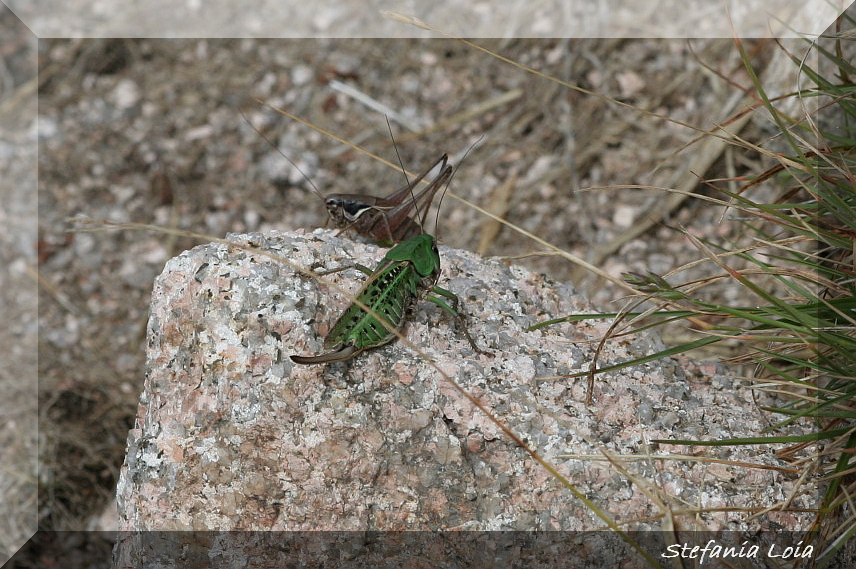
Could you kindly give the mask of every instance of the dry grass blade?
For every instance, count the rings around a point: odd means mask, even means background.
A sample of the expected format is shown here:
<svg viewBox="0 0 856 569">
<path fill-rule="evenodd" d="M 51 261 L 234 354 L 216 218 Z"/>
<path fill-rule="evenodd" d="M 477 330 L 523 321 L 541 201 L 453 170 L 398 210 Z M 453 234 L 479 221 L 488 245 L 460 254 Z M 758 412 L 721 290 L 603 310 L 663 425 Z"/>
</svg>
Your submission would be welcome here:
<svg viewBox="0 0 856 569">
<path fill-rule="evenodd" d="M 504 219 L 508 212 L 512 196 L 516 187 L 518 178 L 518 173 L 514 170 L 507 180 L 495 188 L 489 199 L 489 211 L 498 217 Z M 490 219 L 484 221 L 477 251 L 480 255 L 485 256 L 491 245 L 499 234 L 502 224 L 496 220 Z"/>
<path fill-rule="evenodd" d="M 378 112 L 408 129 L 413 132 L 417 132 L 423 129 L 423 127 L 408 119 L 398 112 L 371 97 L 352 86 L 333 79 L 330 83 L 331 88 L 355 99 L 369 108 Z"/>
</svg>

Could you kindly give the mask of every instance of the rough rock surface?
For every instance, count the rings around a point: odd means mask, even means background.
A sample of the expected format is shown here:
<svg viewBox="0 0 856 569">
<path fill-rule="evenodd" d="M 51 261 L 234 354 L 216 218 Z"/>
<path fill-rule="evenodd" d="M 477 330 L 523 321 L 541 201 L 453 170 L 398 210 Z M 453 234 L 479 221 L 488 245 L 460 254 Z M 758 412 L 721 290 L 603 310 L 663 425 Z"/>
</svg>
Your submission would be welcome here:
<svg viewBox="0 0 856 569">
<path fill-rule="evenodd" d="M 603 521 L 467 401 L 432 366 L 400 342 L 366 352 L 346 363 L 315 366 L 293 365 L 288 355 L 320 353 L 323 337 L 348 300 L 333 289 L 257 253 L 209 243 L 172 258 L 155 284 L 148 333 L 147 376 L 118 489 L 121 530 L 412 530 L 416 529 L 529 530 L 577 530 L 603 528 Z M 659 528 L 663 504 L 675 507 L 767 507 L 788 494 L 780 471 L 687 461 L 656 460 L 652 454 L 690 451 L 647 442 L 657 438 L 707 439 L 753 435 L 762 429 L 748 393 L 726 387 L 722 377 L 688 379 L 672 360 L 658 361 L 597 378 L 593 406 L 585 406 L 586 380 L 538 379 L 585 370 L 608 323 L 564 324 L 526 333 L 532 323 L 574 312 L 592 311 L 568 286 L 473 254 L 441 247 L 443 271 L 439 284 L 462 298 L 475 341 L 496 356 L 477 355 L 435 304 L 420 302 L 404 329 L 405 336 L 615 520 L 654 519 L 633 525 L 636 529 Z M 328 269 L 355 262 L 374 267 L 384 251 L 318 230 L 310 234 L 233 235 L 229 239 L 278 254 L 301 266 Z M 599 360 L 605 366 L 663 349 L 654 334 L 610 341 Z M 753 528 L 733 512 L 697 516 L 711 530 Z M 730 460 L 774 465 L 773 453 L 751 447 L 726 449 Z M 586 457 L 603 451 L 615 456 L 652 455 L 622 464 L 634 477 L 632 482 L 609 463 Z M 364 279 L 358 271 L 348 270 L 325 277 L 354 292 Z M 805 520 L 783 512 L 776 522 L 796 530 Z M 639 483 L 658 497 L 656 502 L 639 489 Z M 793 506 L 810 505 L 800 495 Z"/>
</svg>

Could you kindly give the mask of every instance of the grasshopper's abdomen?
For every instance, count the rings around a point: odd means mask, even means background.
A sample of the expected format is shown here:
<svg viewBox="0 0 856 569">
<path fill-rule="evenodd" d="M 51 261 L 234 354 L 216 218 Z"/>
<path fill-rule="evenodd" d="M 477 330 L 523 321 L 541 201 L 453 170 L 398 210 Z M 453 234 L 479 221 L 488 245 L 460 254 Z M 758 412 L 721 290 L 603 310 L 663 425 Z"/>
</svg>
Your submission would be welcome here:
<svg viewBox="0 0 856 569">
<path fill-rule="evenodd" d="M 404 261 L 391 262 L 377 271 L 358 294 L 357 299 L 396 330 L 400 330 L 405 321 L 406 312 L 424 290 L 423 280 L 410 262 Z M 356 304 L 352 304 L 335 323 L 324 344 L 325 350 L 349 344 L 359 351 L 391 342 L 396 336 L 374 317 Z"/>
</svg>

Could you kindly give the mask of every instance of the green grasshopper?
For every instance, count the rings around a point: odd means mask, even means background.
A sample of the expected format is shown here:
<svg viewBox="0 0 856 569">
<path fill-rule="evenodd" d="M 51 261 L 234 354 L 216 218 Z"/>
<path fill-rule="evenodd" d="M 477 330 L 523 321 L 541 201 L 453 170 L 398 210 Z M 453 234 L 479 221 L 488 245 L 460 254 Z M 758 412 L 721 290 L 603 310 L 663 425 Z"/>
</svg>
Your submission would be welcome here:
<svg viewBox="0 0 856 569">
<path fill-rule="evenodd" d="M 459 300 L 455 294 L 436 286 L 441 271 L 439 254 L 435 238 L 428 234 L 422 233 L 403 241 L 388 251 L 374 271 L 365 270 L 371 276 L 355 297 L 359 302 L 370 309 L 370 313 L 356 303 L 351 304 L 338 319 L 325 339 L 324 344 L 325 353 L 315 356 L 292 355 L 291 360 L 298 364 L 321 364 L 348 360 L 367 349 L 382 346 L 395 340 L 397 336 L 377 319 L 382 319 L 391 328 L 399 332 L 403 327 L 408 311 L 423 297 L 450 313 L 461 323 L 464 334 L 475 351 L 482 354 L 493 355 L 478 348 L 466 329 L 463 315 L 457 311 Z M 447 184 L 452 175 L 452 166 L 446 166 L 432 183 Z M 449 306 L 440 296 L 452 302 L 454 308 Z"/>
<path fill-rule="evenodd" d="M 324 196 L 308 176 L 244 115 L 245 121 L 272 147 L 286 160 L 299 171 L 308 182 L 312 190 L 324 203 L 329 215 L 329 219 L 337 229 L 344 231 L 350 230 L 383 246 L 390 246 L 420 234 L 422 225 L 408 215 L 414 207 L 418 212 L 421 203 L 426 216 L 435 193 L 443 184 L 442 176 L 447 166 L 448 155 L 444 154 L 437 161 L 414 180 L 412 184 L 408 183 L 385 197 L 380 197 L 353 193 L 337 193 Z M 436 178 L 416 193 L 412 200 L 405 199 L 412 195 L 412 188 L 439 166 L 439 172 Z"/>
</svg>

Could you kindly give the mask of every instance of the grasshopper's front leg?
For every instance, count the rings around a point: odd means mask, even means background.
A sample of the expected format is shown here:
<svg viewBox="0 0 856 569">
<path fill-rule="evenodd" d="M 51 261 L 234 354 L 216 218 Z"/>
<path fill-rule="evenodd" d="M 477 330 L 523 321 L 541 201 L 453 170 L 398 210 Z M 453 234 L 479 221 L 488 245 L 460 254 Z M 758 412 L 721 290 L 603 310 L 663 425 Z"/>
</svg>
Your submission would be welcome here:
<svg viewBox="0 0 856 569">
<path fill-rule="evenodd" d="M 479 348 L 469 333 L 466 323 L 466 314 L 463 310 L 459 308 L 460 302 L 459 298 L 452 292 L 437 286 L 430 290 L 435 294 L 446 298 L 450 300 L 453 306 L 451 308 L 443 299 L 429 295 L 425 299 L 435 304 L 453 316 L 458 323 L 461 330 L 475 352 L 491 357 L 495 357 L 492 353 Z"/>
</svg>

